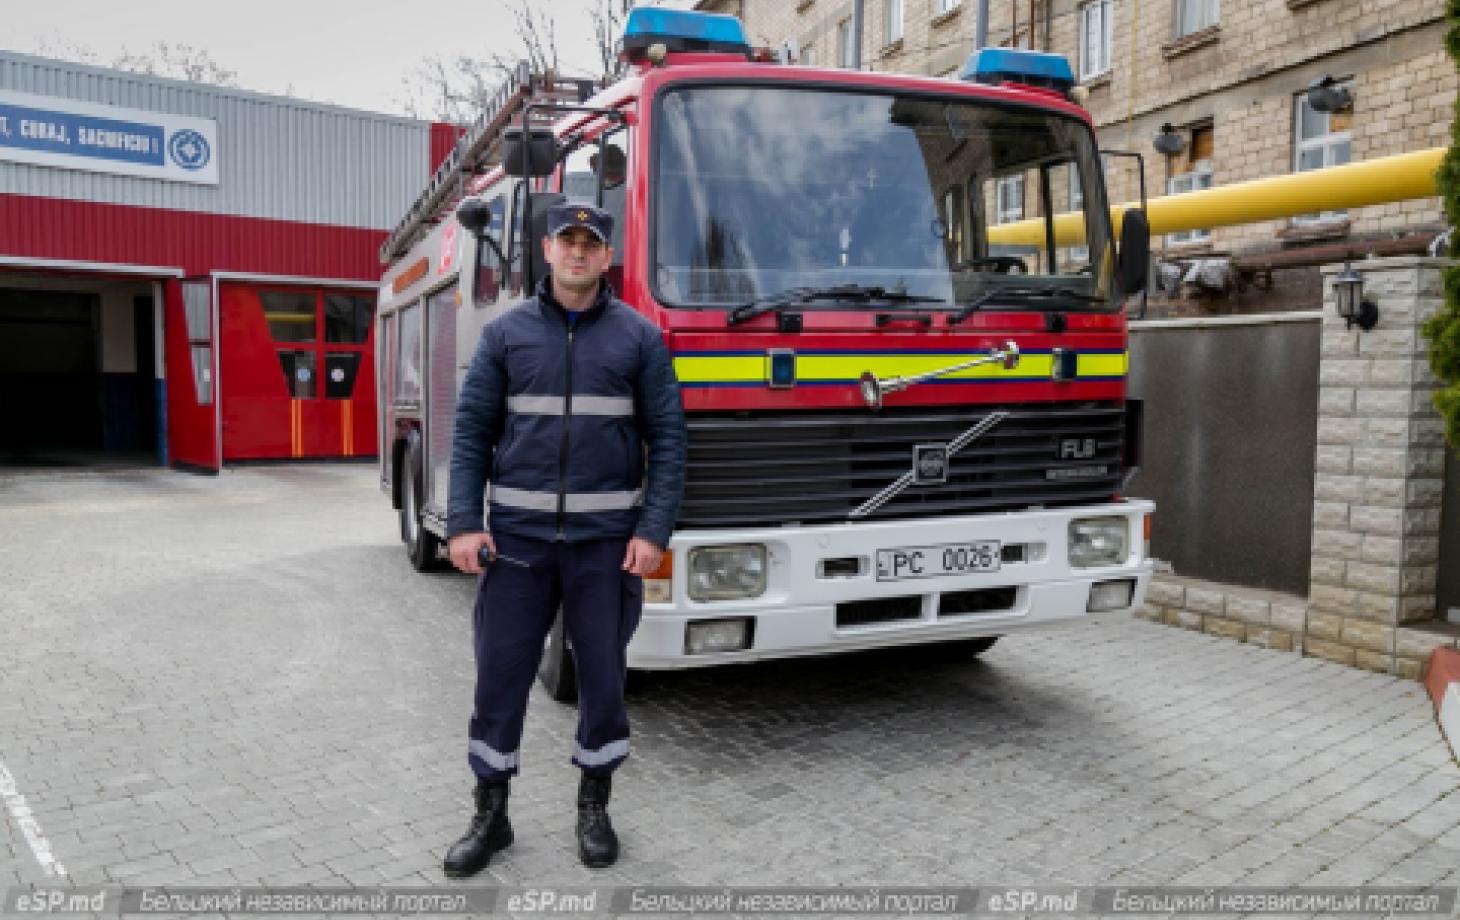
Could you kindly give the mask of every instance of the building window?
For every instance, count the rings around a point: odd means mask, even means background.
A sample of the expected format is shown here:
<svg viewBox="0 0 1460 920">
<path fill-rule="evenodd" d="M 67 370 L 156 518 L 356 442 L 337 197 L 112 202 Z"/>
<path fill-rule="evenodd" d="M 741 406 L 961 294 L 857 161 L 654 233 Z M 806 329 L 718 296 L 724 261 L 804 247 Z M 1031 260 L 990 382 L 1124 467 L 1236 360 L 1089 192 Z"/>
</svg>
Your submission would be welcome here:
<svg viewBox="0 0 1460 920">
<path fill-rule="evenodd" d="M 1307 93 L 1296 96 L 1295 149 L 1294 171 L 1304 171 L 1349 163 L 1351 155 L 1352 111 L 1325 113 L 1316 111 L 1310 106 Z M 1327 211 L 1317 214 L 1308 214 L 1292 218 L 1294 223 L 1309 223 L 1318 221 L 1344 219 L 1347 211 Z"/>
<path fill-rule="evenodd" d="M 213 401 L 212 350 L 212 312 L 211 281 L 188 281 L 181 285 L 196 396 L 198 405 L 211 405 Z"/>
<path fill-rule="evenodd" d="M 803 42 L 801 50 L 799 63 L 805 66 L 816 66 L 816 47 L 809 42 Z"/>
<path fill-rule="evenodd" d="M 885 0 L 884 7 L 884 43 L 889 45 L 902 39 L 904 32 L 904 25 L 903 0 Z"/>
<path fill-rule="evenodd" d="M 935 0 L 935 15 L 941 15 L 952 11 L 960 6 L 961 0 Z"/>
<path fill-rule="evenodd" d="M 1218 0 L 1176 0 L 1176 37 L 1180 38 L 1218 24 L 1219 9 Z"/>
<path fill-rule="evenodd" d="M 852 52 L 852 20 L 848 18 L 838 22 L 836 26 L 836 36 L 837 66 L 845 68 L 853 67 Z"/>
<path fill-rule="evenodd" d="M 1108 72 L 1111 66 L 1112 28 L 1112 0 L 1095 0 L 1080 9 L 1079 63 L 1081 80 L 1087 80 Z"/>
<path fill-rule="evenodd" d="M 1208 125 L 1191 129 L 1187 151 L 1170 159 L 1172 173 L 1167 183 L 1167 194 L 1178 194 L 1212 187 L 1212 159 L 1214 151 L 1214 129 Z M 1166 238 L 1168 244 L 1177 245 L 1206 242 L 1212 237 L 1209 229 L 1195 229 L 1168 234 Z"/>
<path fill-rule="evenodd" d="M 995 223 L 1006 223 L 1021 220 L 1024 216 L 1025 179 L 1023 175 L 997 179 L 996 192 L 996 200 Z"/>
</svg>

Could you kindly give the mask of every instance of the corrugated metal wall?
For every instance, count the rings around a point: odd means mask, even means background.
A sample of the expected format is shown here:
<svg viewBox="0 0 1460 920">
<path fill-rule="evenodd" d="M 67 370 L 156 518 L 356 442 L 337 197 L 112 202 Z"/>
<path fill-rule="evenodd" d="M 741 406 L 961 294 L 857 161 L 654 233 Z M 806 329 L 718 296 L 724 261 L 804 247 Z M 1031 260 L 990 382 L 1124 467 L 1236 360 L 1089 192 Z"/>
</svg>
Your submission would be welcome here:
<svg viewBox="0 0 1460 920">
<path fill-rule="evenodd" d="M 364 228 L 391 229 L 423 187 L 429 173 L 430 123 L 265 95 L 141 75 L 0 51 L 0 89 L 214 119 L 218 124 L 220 184 L 215 187 L 0 162 L 0 192 Z"/>
</svg>

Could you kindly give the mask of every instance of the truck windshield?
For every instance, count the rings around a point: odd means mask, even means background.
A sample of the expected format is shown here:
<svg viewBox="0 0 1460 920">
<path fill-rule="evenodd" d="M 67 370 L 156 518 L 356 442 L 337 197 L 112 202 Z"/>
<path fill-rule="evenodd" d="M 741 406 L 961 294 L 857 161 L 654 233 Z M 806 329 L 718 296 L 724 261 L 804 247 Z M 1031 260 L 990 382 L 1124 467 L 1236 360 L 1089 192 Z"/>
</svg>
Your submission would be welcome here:
<svg viewBox="0 0 1460 920">
<path fill-rule="evenodd" d="M 1005 300 L 1029 309 L 1114 309 L 1114 257 L 1098 156 L 1089 126 L 1066 115 L 954 97 L 905 96 L 783 87 L 702 85 L 665 90 L 656 109 L 652 251 L 655 297 L 669 306 L 708 307 L 745 303 L 791 290 L 865 286 L 944 303 L 950 308 L 982 300 L 996 310 Z"/>
</svg>

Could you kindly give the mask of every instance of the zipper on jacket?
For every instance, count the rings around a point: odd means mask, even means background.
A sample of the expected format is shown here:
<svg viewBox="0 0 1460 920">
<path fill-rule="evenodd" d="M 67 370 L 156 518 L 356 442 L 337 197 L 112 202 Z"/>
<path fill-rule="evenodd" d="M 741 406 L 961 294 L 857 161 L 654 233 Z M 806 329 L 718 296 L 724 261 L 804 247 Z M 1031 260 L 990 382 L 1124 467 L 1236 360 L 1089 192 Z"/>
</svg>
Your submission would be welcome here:
<svg viewBox="0 0 1460 920">
<path fill-rule="evenodd" d="M 565 540 L 566 510 L 566 480 L 568 468 L 569 432 L 572 415 L 572 399 L 573 391 L 572 376 L 573 362 L 574 324 L 570 320 L 567 329 L 564 409 L 560 447 L 559 469 L 560 475 L 557 508 L 557 539 Z"/>
</svg>

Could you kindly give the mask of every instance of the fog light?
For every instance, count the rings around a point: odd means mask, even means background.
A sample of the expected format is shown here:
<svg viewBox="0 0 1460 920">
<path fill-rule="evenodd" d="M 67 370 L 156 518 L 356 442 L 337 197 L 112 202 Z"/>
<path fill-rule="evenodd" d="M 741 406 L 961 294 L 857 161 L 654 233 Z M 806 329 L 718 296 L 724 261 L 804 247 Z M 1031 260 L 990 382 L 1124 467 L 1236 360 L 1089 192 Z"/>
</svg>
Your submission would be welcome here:
<svg viewBox="0 0 1460 920">
<path fill-rule="evenodd" d="M 1117 564 L 1123 562 L 1127 554 L 1127 539 L 1128 523 L 1125 517 L 1113 516 L 1108 517 L 1077 519 L 1072 521 L 1069 526 L 1068 560 L 1070 565 L 1078 568 Z"/>
<path fill-rule="evenodd" d="M 1091 588 L 1087 611 L 1093 613 L 1120 609 L 1131 606 L 1135 584 L 1133 578 L 1095 583 Z"/>
<path fill-rule="evenodd" d="M 687 655 L 696 655 L 743 650 L 750 647 L 753 618 L 728 618 L 724 619 L 693 621 L 687 624 L 685 651 Z"/>
<path fill-rule="evenodd" d="M 690 598 L 697 601 L 753 598 L 765 592 L 767 581 L 766 550 L 763 544 L 740 544 L 734 545 L 699 547 L 689 550 L 687 586 Z"/>
</svg>

